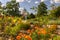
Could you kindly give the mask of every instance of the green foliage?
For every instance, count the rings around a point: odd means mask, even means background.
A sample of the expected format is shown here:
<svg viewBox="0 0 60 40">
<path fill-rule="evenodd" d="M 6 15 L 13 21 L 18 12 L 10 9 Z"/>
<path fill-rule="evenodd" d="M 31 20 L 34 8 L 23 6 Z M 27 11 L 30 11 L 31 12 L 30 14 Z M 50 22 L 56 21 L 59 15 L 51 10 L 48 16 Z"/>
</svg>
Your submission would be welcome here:
<svg viewBox="0 0 60 40">
<path fill-rule="evenodd" d="M 7 2 L 6 7 L 8 15 L 17 16 L 19 16 L 19 3 L 16 3 L 16 0 L 12 1 L 14 0 L 9 1 L 11 2 Z"/>
<path fill-rule="evenodd" d="M 1 7 L 2 3 L 0 1 L 0 16 L 1 14 L 3 10 L 2 9 L 2 5 Z"/>
<path fill-rule="evenodd" d="M 37 16 L 42 16 L 47 14 L 47 7 L 45 3 L 43 2 L 41 2 L 38 6 L 37 12 Z"/>
<path fill-rule="evenodd" d="M 16 35 L 17 31 L 18 31 L 17 27 L 15 27 L 11 29 L 10 34 L 11 35 Z"/>
<path fill-rule="evenodd" d="M 27 40 L 27 39 L 22 37 L 20 40 Z"/>
<path fill-rule="evenodd" d="M 4 29 L 5 34 L 12 35 L 14 36 L 18 34 L 16 33 L 18 33 L 20 29 L 20 25 L 16 25 L 18 26 L 10 27 L 9 26 L 5 27 L 5 31 Z"/>
<path fill-rule="evenodd" d="M 34 7 L 30 8 L 31 9 L 35 11 L 36 12 L 37 11 L 37 7 L 32 6 Z"/>
<path fill-rule="evenodd" d="M 11 29 L 9 34 L 14 36 L 17 35 L 18 32 L 22 29 L 26 30 L 29 29 L 30 26 L 28 24 L 24 24 L 20 23 L 22 24 L 12 27 L 12 29 Z"/>
<path fill-rule="evenodd" d="M 47 40 L 50 38 L 50 34 L 45 34 L 47 35 L 40 34 L 39 37 L 40 39 Z"/>
<path fill-rule="evenodd" d="M 28 17 L 28 19 L 36 18 L 35 17 L 35 16 L 32 12 Z"/>
<path fill-rule="evenodd" d="M 50 10 L 50 15 L 49 16 L 53 18 L 56 18 L 60 16 L 60 12 L 59 9 L 60 11 L 60 6 L 56 7 L 54 10 Z"/>
<path fill-rule="evenodd" d="M 9 34 L 14 36 L 17 35 L 18 31 L 19 33 L 20 28 L 19 24 L 18 26 L 12 27 Z"/>
<path fill-rule="evenodd" d="M 46 38 L 50 38 L 51 35 L 50 34 L 46 34 L 45 37 Z"/>
<path fill-rule="evenodd" d="M 7 26 L 6 25 L 4 32 L 5 34 L 9 34 L 11 30 L 11 27 Z"/>
<path fill-rule="evenodd" d="M 2 30 L 2 27 L 0 23 L 0 30 Z"/>
<path fill-rule="evenodd" d="M 58 6 L 55 13 L 55 16 L 58 17 L 60 16 L 60 6 Z"/>
<path fill-rule="evenodd" d="M 32 40 L 39 40 L 39 36 L 38 36 L 37 32 L 33 32 L 31 36 L 32 38 Z"/>
<path fill-rule="evenodd" d="M 55 14 L 56 10 L 50 10 L 49 12 L 51 13 L 48 15 L 50 18 L 54 18 L 55 16 Z"/>
<path fill-rule="evenodd" d="M 30 25 L 28 24 L 22 24 L 24 23 L 20 24 L 20 29 L 22 29 L 26 30 L 30 28 Z"/>
<path fill-rule="evenodd" d="M 40 36 L 40 39 L 44 39 L 45 37 L 46 36 L 42 34 L 38 35 Z"/>
</svg>

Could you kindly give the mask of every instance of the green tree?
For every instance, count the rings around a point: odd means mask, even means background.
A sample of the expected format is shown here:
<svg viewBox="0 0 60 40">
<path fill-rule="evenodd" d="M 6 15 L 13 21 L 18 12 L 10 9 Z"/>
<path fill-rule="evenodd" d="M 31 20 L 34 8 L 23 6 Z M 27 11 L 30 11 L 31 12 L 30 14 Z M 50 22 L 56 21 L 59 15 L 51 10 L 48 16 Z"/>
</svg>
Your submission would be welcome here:
<svg viewBox="0 0 60 40">
<path fill-rule="evenodd" d="M 0 15 L 2 11 L 2 5 L 1 7 L 2 3 L 0 1 Z"/>
<path fill-rule="evenodd" d="M 50 17 L 55 18 L 59 17 L 60 15 L 60 6 L 59 6 L 54 9 L 56 10 L 51 9 L 53 10 L 50 10 Z"/>
<path fill-rule="evenodd" d="M 60 6 L 58 6 L 55 12 L 55 17 L 59 17 L 60 15 Z"/>
<path fill-rule="evenodd" d="M 48 15 L 50 19 L 51 18 L 55 18 L 55 15 L 56 9 L 54 10 L 50 10 L 49 13 L 51 14 Z"/>
<path fill-rule="evenodd" d="M 30 18 L 35 18 L 35 16 L 32 12 L 30 15 Z"/>
<path fill-rule="evenodd" d="M 7 2 L 6 7 L 8 15 L 15 16 L 19 16 L 19 4 L 20 3 L 16 2 L 16 0 L 12 0 L 9 2 Z"/>
<path fill-rule="evenodd" d="M 35 18 L 35 15 L 32 13 L 28 15 L 28 19 Z"/>
<path fill-rule="evenodd" d="M 36 12 L 37 11 L 37 7 L 32 6 L 34 7 L 30 8 L 31 9 L 35 11 Z"/>
<path fill-rule="evenodd" d="M 37 16 L 43 16 L 47 14 L 47 5 L 43 2 L 42 2 L 38 5 L 37 12 Z"/>
<path fill-rule="evenodd" d="M 0 1 L 0 9 L 2 4 Z"/>
<path fill-rule="evenodd" d="M 55 14 L 56 10 L 56 6 L 53 4 L 51 4 L 50 8 L 51 6 L 51 10 L 48 10 L 48 15 L 50 19 L 56 19 Z"/>
</svg>

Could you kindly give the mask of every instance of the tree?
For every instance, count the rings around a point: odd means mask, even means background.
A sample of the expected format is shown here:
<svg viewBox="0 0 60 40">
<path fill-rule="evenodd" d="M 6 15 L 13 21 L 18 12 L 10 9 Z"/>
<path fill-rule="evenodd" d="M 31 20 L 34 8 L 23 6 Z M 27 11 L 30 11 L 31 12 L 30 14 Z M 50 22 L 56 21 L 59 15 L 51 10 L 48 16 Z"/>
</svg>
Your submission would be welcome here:
<svg viewBox="0 0 60 40">
<path fill-rule="evenodd" d="M 2 5 L 1 7 L 2 3 L 0 1 L 0 15 L 2 11 Z"/>
<path fill-rule="evenodd" d="M 32 12 L 28 17 L 29 19 L 34 18 L 35 18 L 35 16 Z"/>
<path fill-rule="evenodd" d="M 56 9 L 55 14 L 54 12 L 55 16 L 55 17 L 59 17 L 60 15 L 60 7 L 59 5 Z"/>
<path fill-rule="evenodd" d="M 55 18 L 55 16 L 56 8 L 55 10 L 51 10 L 47 11 L 50 12 L 48 14 L 50 15 L 48 15 L 50 19 Z"/>
<path fill-rule="evenodd" d="M 43 16 L 47 14 L 47 5 L 43 2 L 41 2 L 38 6 L 37 12 L 37 16 Z"/>
<path fill-rule="evenodd" d="M 8 15 L 15 16 L 19 16 L 19 4 L 20 3 L 16 2 L 16 0 L 12 0 L 9 2 L 7 2 L 6 7 Z"/>
<path fill-rule="evenodd" d="M 30 8 L 31 9 L 35 11 L 36 12 L 37 11 L 37 7 L 32 6 L 34 7 Z"/>
<path fill-rule="evenodd" d="M 0 9 L 2 4 L 0 1 Z"/>
<path fill-rule="evenodd" d="M 50 15 L 52 18 L 56 18 L 60 16 L 60 6 L 59 6 L 55 8 L 55 10 L 52 9 L 50 12 Z"/>
</svg>

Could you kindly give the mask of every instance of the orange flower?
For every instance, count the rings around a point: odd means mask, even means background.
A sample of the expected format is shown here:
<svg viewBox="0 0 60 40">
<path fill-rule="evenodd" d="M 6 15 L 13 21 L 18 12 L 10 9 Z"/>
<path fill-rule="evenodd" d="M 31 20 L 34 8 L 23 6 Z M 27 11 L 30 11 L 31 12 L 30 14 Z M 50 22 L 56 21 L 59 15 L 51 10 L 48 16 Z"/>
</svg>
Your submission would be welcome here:
<svg viewBox="0 0 60 40">
<path fill-rule="evenodd" d="M 16 39 L 19 40 L 20 40 L 21 36 L 17 36 Z"/>
<path fill-rule="evenodd" d="M 27 32 L 30 33 L 31 31 L 32 30 L 28 29 Z"/>
<path fill-rule="evenodd" d="M 47 33 L 45 29 L 41 28 L 39 32 L 37 33 L 40 34 L 44 34 L 45 35 Z"/>
<path fill-rule="evenodd" d="M 45 35 L 46 34 L 46 30 L 44 30 L 42 31 L 40 32 Z"/>
<path fill-rule="evenodd" d="M 26 35 L 25 38 L 29 40 L 33 40 L 32 39 L 30 36 Z"/>
</svg>

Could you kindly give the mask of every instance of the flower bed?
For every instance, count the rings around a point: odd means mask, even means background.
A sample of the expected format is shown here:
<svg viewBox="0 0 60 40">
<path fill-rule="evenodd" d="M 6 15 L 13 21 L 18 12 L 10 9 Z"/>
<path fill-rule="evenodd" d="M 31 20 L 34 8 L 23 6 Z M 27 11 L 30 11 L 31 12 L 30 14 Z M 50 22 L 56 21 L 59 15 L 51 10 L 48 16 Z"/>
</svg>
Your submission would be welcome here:
<svg viewBox="0 0 60 40">
<path fill-rule="evenodd" d="M 45 25 L 43 28 L 40 24 L 39 26 L 39 23 L 30 23 L 30 20 L 28 23 L 28 20 L 25 21 L 18 17 L 6 16 L 1 16 L 0 19 L 0 31 L 5 33 L 3 33 L 4 37 L 5 37 L 6 34 L 8 36 L 8 40 L 10 38 L 12 40 L 12 39 L 15 40 L 15 39 L 18 40 L 51 40 L 49 39 L 54 40 L 59 40 L 60 38 L 60 36 L 58 36 L 56 35 L 57 25 L 56 24 L 48 25 L 49 26 Z M 39 22 L 40 22 L 40 21 L 39 20 Z M 12 37 L 11 38 L 11 36 L 12 36 Z M 57 37 L 58 37 L 58 38 L 57 39 Z"/>
</svg>

